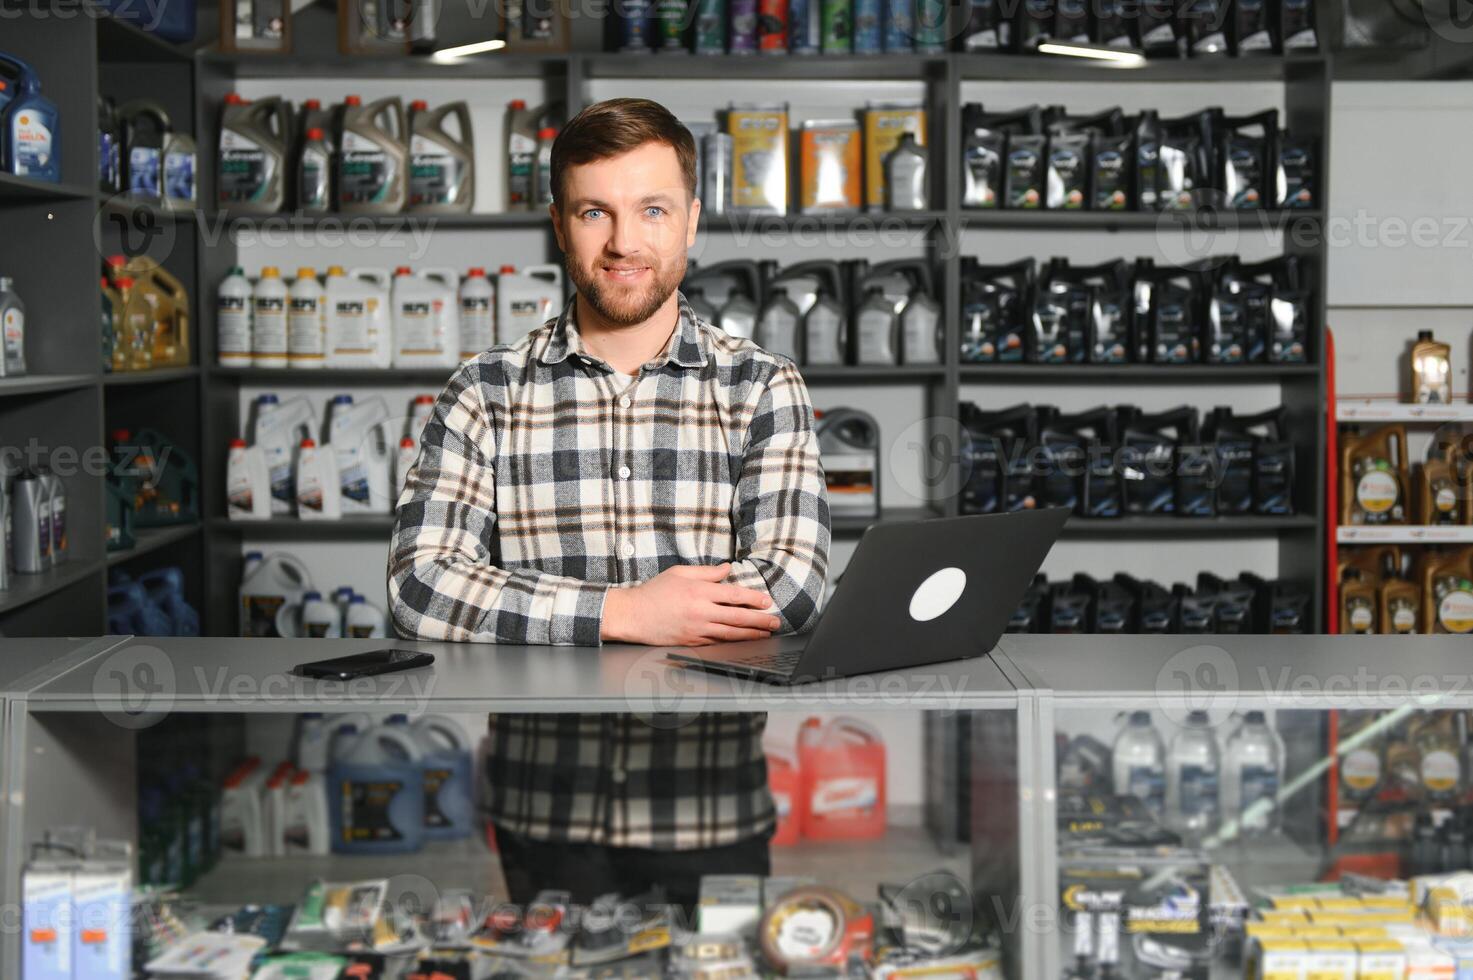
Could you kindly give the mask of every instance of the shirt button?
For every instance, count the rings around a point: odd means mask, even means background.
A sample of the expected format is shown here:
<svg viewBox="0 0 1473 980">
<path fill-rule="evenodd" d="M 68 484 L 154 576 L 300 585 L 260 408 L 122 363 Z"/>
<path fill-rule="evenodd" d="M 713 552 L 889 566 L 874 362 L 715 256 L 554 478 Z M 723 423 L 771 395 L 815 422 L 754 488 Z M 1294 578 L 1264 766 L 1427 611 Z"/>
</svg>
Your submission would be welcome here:
<svg viewBox="0 0 1473 980">
<path fill-rule="evenodd" d="M 619 403 L 621 407 L 626 409 L 630 408 L 632 403 L 628 395 L 621 397 Z"/>
<path fill-rule="evenodd" d="M 621 547 L 621 553 L 623 557 L 628 558 L 634 557 L 635 549 L 634 544 L 629 541 L 625 541 Z"/>
<path fill-rule="evenodd" d="M 619 467 L 618 473 L 619 479 L 629 479 L 631 475 L 631 470 L 627 465 Z"/>
</svg>

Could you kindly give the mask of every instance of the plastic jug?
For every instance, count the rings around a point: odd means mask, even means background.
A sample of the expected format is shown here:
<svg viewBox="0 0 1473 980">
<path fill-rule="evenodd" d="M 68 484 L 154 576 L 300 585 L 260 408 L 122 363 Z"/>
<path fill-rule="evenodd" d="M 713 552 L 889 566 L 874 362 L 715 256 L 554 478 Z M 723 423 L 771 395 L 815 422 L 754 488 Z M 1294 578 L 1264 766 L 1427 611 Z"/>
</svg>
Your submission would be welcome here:
<svg viewBox="0 0 1473 980">
<path fill-rule="evenodd" d="M 403 210 L 408 197 L 408 130 L 403 102 L 397 97 L 383 98 L 365 106 L 359 96 L 349 94 L 344 103 L 341 123 L 342 137 L 338 155 L 337 187 L 340 212 L 351 214 L 394 214 Z"/>
<path fill-rule="evenodd" d="M 27 64 L 12 55 L 0 53 L 0 83 L 11 91 L 0 97 L 0 119 L 4 128 L 0 135 L 0 169 L 15 175 L 52 182 L 60 182 L 62 151 L 60 114 L 55 104 L 40 95 L 41 85 L 39 78 Z"/>
<path fill-rule="evenodd" d="M 421 718 L 408 728 L 418 745 L 424 786 L 424 838 L 428 840 L 458 839 L 469 836 L 473 830 L 474 812 L 471 750 L 464 729 L 452 718 L 431 715 Z M 390 723 L 406 724 L 405 716 L 392 716 Z"/>
<path fill-rule="evenodd" d="M 409 210 L 421 213 L 468 213 L 474 202 L 475 156 L 470 114 L 467 103 L 461 101 L 447 104 L 431 111 L 423 100 L 411 103 L 410 128 Z M 447 128 L 446 122 L 454 118 L 456 133 Z"/>
<path fill-rule="evenodd" d="M 140 349 L 135 351 L 133 357 L 135 363 L 147 360 L 145 367 L 184 366 L 189 363 L 190 335 L 189 297 L 183 283 L 149 256 L 138 256 L 124 262 L 123 257 L 114 255 L 108 259 L 110 272 L 115 275 L 125 275 L 134 279 L 134 289 L 143 295 L 153 313 L 154 323 L 145 346 L 139 337 Z"/>
<path fill-rule="evenodd" d="M 294 511 L 296 497 L 294 485 L 297 457 L 302 439 L 310 437 L 317 428 L 316 414 L 305 398 L 294 398 L 283 404 L 275 394 L 258 395 L 252 443 L 261 449 L 267 464 L 271 488 L 272 515 L 289 517 Z"/>
<path fill-rule="evenodd" d="M 264 558 L 244 575 L 239 591 L 241 618 L 241 637 L 277 637 L 282 635 L 277 627 L 278 615 L 284 607 L 301 605 L 303 594 L 311 588 L 311 577 L 305 566 L 297 558 L 285 553 L 275 553 Z"/>
<path fill-rule="evenodd" d="M 367 601 L 366 596 L 354 595 L 349 599 L 344 615 L 344 636 L 351 638 L 383 638 L 387 636 L 386 620 L 383 611 Z"/>
<path fill-rule="evenodd" d="M 26 307 L 15 289 L 13 279 L 0 275 L 0 341 L 3 345 L 3 352 L 0 356 L 0 377 L 20 376 L 26 374 L 24 353 L 25 349 Z"/>
<path fill-rule="evenodd" d="M 1410 516 L 1406 428 L 1398 423 L 1381 427 L 1365 435 L 1349 434 L 1342 436 L 1340 477 L 1341 523 L 1346 525 L 1405 524 Z"/>
<path fill-rule="evenodd" d="M 305 137 L 298 155 L 295 179 L 297 208 L 304 214 L 323 214 L 330 211 L 333 203 L 332 186 L 332 152 L 330 140 L 324 128 L 313 126 L 306 130 Z"/>
<path fill-rule="evenodd" d="M 321 772 L 299 771 L 293 774 L 287 786 L 281 840 L 283 853 L 287 855 L 302 854 L 324 855 L 330 852 L 330 822 L 324 777 Z"/>
<path fill-rule="evenodd" d="M 799 770 L 804 800 L 803 837 L 814 840 L 861 840 L 883 837 L 886 827 L 886 761 L 885 748 L 877 730 L 868 724 L 854 718 L 840 717 L 823 724 L 813 718 L 806 720 L 799 736 Z"/>
<path fill-rule="evenodd" d="M 252 365 L 258 367 L 284 367 L 288 365 L 289 343 L 289 291 L 276 266 L 265 266 L 261 271 L 252 293 Z"/>
<path fill-rule="evenodd" d="M 406 265 L 396 269 L 393 286 L 393 309 L 394 367 L 453 366 L 458 363 L 460 348 L 458 306 L 459 275 L 451 268 L 428 269 L 415 275 Z"/>
<path fill-rule="evenodd" d="M 1424 627 L 1432 634 L 1473 635 L 1473 546 L 1451 552 L 1424 556 L 1419 577 L 1422 589 Z"/>
<path fill-rule="evenodd" d="M 825 476 L 831 512 L 837 515 L 876 517 L 879 511 L 880 438 L 878 423 L 872 415 L 861 410 L 849 408 L 837 408 L 819 413 L 815 430 Z"/>
<path fill-rule="evenodd" d="M 731 260 L 703 267 L 691 267 L 681 289 L 699 290 L 717 313 L 713 322 L 729 335 L 750 338 L 754 336 L 762 291 L 762 271 L 758 262 L 750 260 Z M 790 294 L 803 312 L 804 293 Z"/>
<path fill-rule="evenodd" d="M 232 266 L 218 288 L 216 306 L 217 351 L 219 363 L 223 366 L 249 366 L 252 362 L 252 312 L 253 288 L 240 266 Z"/>
<path fill-rule="evenodd" d="M 101 316 L 100 320 L 101 336 L 101 369 L 106 373 L 114 370 L 113 358 L 118 346 L 116 330 L 120 320 L 121 306 L 121 295 L 111 286 L 106 277 L 100 277 Z M 4 314 L 0 314 L 1 321 Z"/>
<path fill-rule="evenodd" d="M 139 577 L 138 582 L 145 590 L 149 600 L 167 619 L 170 632 L 165 635 L 182 636 L 200 636 L 200 623 L 198 613 L 186 601 L 184 595 L 184 577 L 182 569 L 177 566 L 168 566 L 147 572 Z"/>
<path fill-rule="evenodd" d="M 262 790 L 262 818 L 263 850 L 266 856 L 285 856 L 284 836 L 286 827 L 286 811 L 287 789 L 294 772 L 291 762 L 281 762 L 266 780 Z"/>
<path fill-rule="evenodd" d="M 496 290 L 482 267 L 471 267 L 461 284 L 459 294 L 460 360 L 466 360 L 474 357 L 496 344 L 495 318 L 496 314 Z"/>
<path fill-rule="evenodd" d="M 501 266 L 496 285 L 497 313 L 497 344 L 512 345 L 560 314 L 564 300 L 561 266 L 556 264 L 526 265 L 519 274 L 513 266 Z"/>
<path fill-rule="evenodd" d="M 125 582 L 109 585 L 107 593 L 107 620 L 109 633 L 130 634 L 142 636 L 174 636 L 172 623 L 166 613 L 150 600 L 144 586 L 138 582 Z"/>
<path fill-rule="evenodd" d="M 322 368 L 326 366 L 326 302 L 324 289 L 318 281 L 315 268 L 303 266 L 298 269 L 297 275 L 288 293 L 289 306 L 288 319 L 288 363 L 290 367 L 307 369 Z"/>
<path fill-rule="evenodd" d="M 281 210 L 285 206 L 287 175 L 286 171 L 287 147 L 291 132 L 291 104 L 279 97 L 269 97 L 250 102 L 233 92 L 225 96 L 218 147 L 217 179 L 217 204 L 223 209 L 242 214 L 268 214 Z"/>
<path fill-rule="evenodd" d="M 383 398 L 376 396 L 356 402 L 351 395 L 341 394 L 333 397 L 329 422 L 329 446 L 335 457 L 343 514 L 388 513 L 392 505 L 390 485 L 392 460 L 392 445 L 388 431 L 389 412 Z"/>
<path fill-rule="evenodd" d="M 419 850 L 424 836 L 425 808 L 424 780 L 418 740 L 398 726 L 379 725 L 361 734 L 330 766 L 328 782 L 329 810 L 333 852 L 347 854 L 381 854 L 410 853 Z"/>
<path fill-rule="evenodd" d="M 312 590 L 302 594 L 301 631 L 305 637 L 320 639 L 336 639 L 342 636 L 341 618 L 336 606 L 319 592 Z"/>
<path fill-rule="evenodd" d="M 263 820 L 261 792 L 268 775 L 261 765 L 260 759 L 254 757 L 242 763 L 227 777 L 222 791 L 220 811 L 222 849 L 226 852 L 248 857 L 260 857 L 266 854 L 265 826 Z"/>
<path fill-rule="evenodd" d="M 801 362 L 800 345 L 800 333 L 801 315 L 797 306 L 789 297 L 784 286 L 775 286 L 760 314 L 753 339 L 757 345 L 770 352 L 788 357 L 795 362 Z"/>
<path fill-rule="evenodd" d="M 392 365 L 392 335 L 389 273 L 384 269 L 355 268 L 345 275 L 341 267 L 333 266 L 328 271 L 325 290 L 327 323 L 327 366 L 332 367 L 365 367 L 386 368 Z"/>
<path fill-rule="evenodd" d="M 334 452 L 328 447 L 319 448 L 315 440 L 307 438 L 300 442 L 295 483 L 297 514 L 301 520 L 335 520 L 341 518 L 341 486 Z"/>
<path fill-rule="evenodd" d="M 330 714 L 308 713 L 301 716 L 301 722 L 296 735 L 295 760 L 297 769 L 317 773 L 325 773 L 334 755 L 360 733 L 368 729 L 372 723 L 368 716 L 362 713 Z"/>
<path fill-rule="evenodd" d="M 767 755 L 768 781 L 777 816 L 776 828 L 770 844 L 777 847 L 796 845 L 800 838 L 803 820 L 803 805 L 805 801 L 797 759 L 792 753 L 784 750 L 768 750 Z"/>
<path fill-rule="evenodd" d="M 136 465 L 147 475 L 138 484 L 135 520 L 140 527 L 170 526 L 196 519 L 199 514 L 199 473 L 193 458 L 181 447 L 154 429 L 141 429 L 132 438 L 139 450 Z"/>
</svg>

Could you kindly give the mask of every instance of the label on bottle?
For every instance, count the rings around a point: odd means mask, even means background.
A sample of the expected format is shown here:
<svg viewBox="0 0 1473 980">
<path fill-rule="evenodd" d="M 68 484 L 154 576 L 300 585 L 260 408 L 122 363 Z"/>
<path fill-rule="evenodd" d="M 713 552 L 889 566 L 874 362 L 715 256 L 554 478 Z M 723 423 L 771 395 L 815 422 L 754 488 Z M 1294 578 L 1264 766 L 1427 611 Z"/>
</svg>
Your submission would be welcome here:
<svg viewBox="0 0 1473 980">
<path fill-rule="evenodd" d="M 332 312 L 333 320 L 331 333 L 334 355 L 367 355 L 374 353 L 375 345 L 371 327 L 372 315 L 377 309 L 378 299 L 336 300 Z"/>
<path fill-rule="evenodd" d="M 404 789 L 403 782 L 392 780 L 372 780 L 358 781 L 344 779 L 339 787 L 342 797 L 342 842 L 346 844 L 365 843 L 380 844 L 401 840 L 403 835 L 394 821 L 393 804 Z"/>
<path fill-rule="evenodd" d="M 1356 489 L 1356 499 L 1361 508 L 1370 514 L 1383 514 L 1391 510 L 1396 503 L 1399 495 L 1398 483 L 1394 477 L 1383 469 L 1376 468 L 1364 473 L 1359 479 Z"/>
<path fill-rule="evenodd" d="M 1218 805 L 1218 774 L 1216 769 L 1187 763 L 1179 768 L 1179 788 L 1180 812 L 1183 817 L 1209 817 L 1216 813 Z"/>
<path fill-rule="evenodd" d="M 398 305 L 395 327 L 395 338 L 400 354 L 427 356 L 440 356 L 443 352 L 441 324 L 443 307 L 442 300 L 402 300 Z"/>
<path fill-rule="evenodd" d="M 350 130 L 344 132 L 339 165 L 339 198 L 342 203 L 355 204 L 373 204 L 389 202 L 399 176 L 398 161 L 379 144 Z"/>
<path fill-rule="evenodd" d="M 12 165 L 15 173 L 23 176 L 43 174 L 54 166 L 54 135 L 42 114 L 32 110 L 21 110 L 15 117 L 11 133 L 13 161 Z"/>
<path fill-rule="evenodd" d="M 278 161 L 274 155 L 266 152 L 257 141 L 228 128 L 221 133 L 219 146 L 218 199 L 221 204 L 255 202 L 265 197 L 277 175 Z"/>
<path fill-rule="evenodd" d="M 11 306 L 4 309 L 3 322 L 3 334 L 4 356 L 7 365 L 13 365 L 19 362 L 23 355 L 24 343 L 25 315 L 19 307 Z"/>
<path fill-rule="evenodd" d="M 1455 753 L 1441 749 L 1434 749 L 1423 754 L 1421 762 L 1421 776 L 1423 784 L 1428 793 L 1440 796 L 1445 796 L 1453 792 L 1459 784 L 1461 775 L 1459 762 Z"/>
<path fill-rule="evenodd" d="M 325 327 L 321 298 L 316 296 L 290 298 L 288 350 L 291 359 L 306 361 L 322 360 L 325 354 Z"/>
<path fill-rule="evenodd" d="M 1368 748 L 1357 748 L 1345 754 L 1341 764 L 1341 778 L 1347 787 L 1358 793 L 1368 793 L 1378 784 L 1381 774 L 1381 761 L 1378 753 Z"/>
<path fill-rule="evenodd" d="M 449 783 L 453 775 L 452 770 L 438 767 L 423 769 L 425 802 L 424 817 L 424 826 L 431 828 L 444 828 L 452 826 L 452 821 L 443 811 L 440 800 L 440 795 L 444 786 Z M 355 635 L 366 637 L 369 631 L 361 627 L 355 627 Z"/>
<path fill-rule="evenodd" d="M 231 516 L 241 515 L 248 516 L 252 514 L 254 509 L 254 494 L 249 474 L 245 468 L 245 450 L 233 450 L 228 465 L 228 479 L 227 494 L 228 508 Z"/>
<path fill-rule="evenodd" d="M 304 210 L 320 211 L 326 210 L 331 206 L 330 195 L 330 168 L 328 156 L 317 148 L 308 148 L 303 150 L 299 179 L 299 206 Z"/>
<path fill-rule="evenodd" d="M 284 296 L 264 296 L 257 295 L 253 302 L 254 315 L 252 343 L 254 353 L 258 355 L 284 355 L 288 348 L 287 301 Z"/>
<path fill-rule="evenodd" d="M 1361 599 L 1352 599 L 1349 617 L 1349 623 L 1353 632 L 1358 633 L 1367 633 L 1372 630 L 1374 623 L 1374 613 L 1373 608 L 1369 602 Z"/>
<path fill-rule="evenodd" d="M 1465 581 L 1458 590 L 1450 592 L 1440 600 L 1438 608 L 1438 620 L 1443 629 L 1450 633 L 1465 634 L 1473 631 L 1473 586 Z"/>
<path fill-rule="evenodd" d="M 461 358 L 473 357 L 494 345 L 494 314 L 491 298 L 487 296 L 467 296 L 460 299 L 460 332 Z"/>
<path fill-rule="evenodd" d="M 244 295 L 221 295 L 217 296 L 217 341 L 221 363 L 247 361 L 252 353 L 251 330 L 251 315 L 249 307 L 249 297 Z"/>
<path fill-rule="evenodd" d="M 1240 771 L 1240 809 L 1239 818 L 1244 830 L 1262 831 L 1270 828 L 1279 784 L 1278 772 L 1274 769 L 1264 766 L 1243 766 Z M 1254 806 L 1261 801 L 1267 801 L 1267 805 Z"/>
<path fill-rule="evenodd" d="M 165 195 L 169 200 L 193 203 L 196 199 L 196 158 L 192 152 L 174 152 L 164 154 L 164 181 Z"/>
<path fill-rule="evenodd" d="M 439 144 L 420 135 L 411 139 L 411 155 L 409 181 L 409 204 L 414 205 L 454 204 L 460 199 L 468 169 L 461 158 L 449 152 Z"/>
<path fill-rule="evenodd" d="M 1143 803 L 1154 813 L 1159 816 L 1162 812 L 1164 801 L 1164 772 L 1157 766 L 1132 766 L 1129 770 L 1125 792 Z"/>
</svg>

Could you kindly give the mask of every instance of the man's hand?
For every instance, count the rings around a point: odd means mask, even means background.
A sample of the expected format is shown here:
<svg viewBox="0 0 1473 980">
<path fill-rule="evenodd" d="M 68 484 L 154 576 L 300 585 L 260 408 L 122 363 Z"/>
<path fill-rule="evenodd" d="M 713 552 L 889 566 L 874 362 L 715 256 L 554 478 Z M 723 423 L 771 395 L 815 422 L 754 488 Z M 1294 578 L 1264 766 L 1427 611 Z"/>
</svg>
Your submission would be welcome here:
<svg viewBox="0 0 1473 980">
<path fill-rule="evenodd" d="M 765 592 L 722 582 L 730 570 L 730 562 L 712 566 L 681 565 L 668 568 L 653 578 L 629 588 L 609 588 L 606 594 L 601 631 L 602 640 L 665 646 L 698 646 L 727 641 L 762 639 L 781 627 L 781 619 L 764 610 L 772 608 L 772 598 Z"/>
</svg>

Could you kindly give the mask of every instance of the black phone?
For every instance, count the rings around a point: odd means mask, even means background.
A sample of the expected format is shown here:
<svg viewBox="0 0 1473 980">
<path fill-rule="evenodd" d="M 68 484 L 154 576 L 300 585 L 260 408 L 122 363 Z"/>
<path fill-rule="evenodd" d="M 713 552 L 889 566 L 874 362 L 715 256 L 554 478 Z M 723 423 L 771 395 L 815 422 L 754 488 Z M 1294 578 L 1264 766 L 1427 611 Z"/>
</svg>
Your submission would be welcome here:
<svg viewBox="0 0 1473 980">
<path fill-rule="evenodd" d="M 349 680 L 360 677 L 412 669 L 433 664 L 434 656 L 430 653 L 412 650 L 389 648 L 348 655 L 343 657 L 297 665 L 294 672 L 305 677 Z"/>
</svg>

